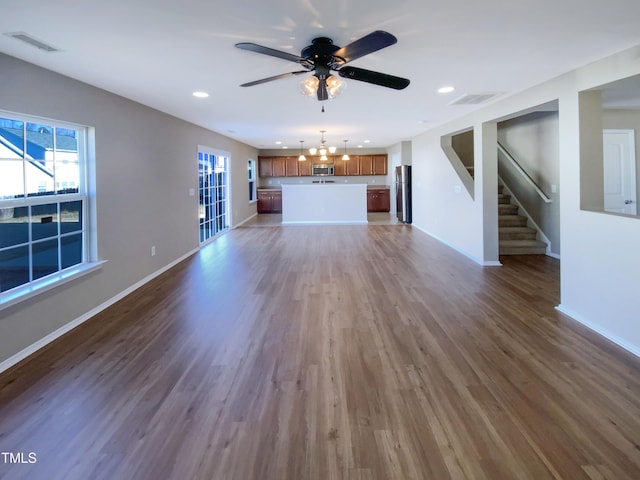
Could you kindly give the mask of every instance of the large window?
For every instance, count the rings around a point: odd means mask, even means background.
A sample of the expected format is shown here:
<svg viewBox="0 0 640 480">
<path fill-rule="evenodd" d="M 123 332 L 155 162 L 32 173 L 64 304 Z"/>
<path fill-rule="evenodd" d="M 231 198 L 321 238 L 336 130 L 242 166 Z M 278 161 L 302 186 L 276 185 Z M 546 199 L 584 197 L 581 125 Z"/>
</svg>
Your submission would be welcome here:
<svg viewBox="0 0 640 480">
<path fill-rule="evenodd" d="M 85 145 L 86 129 L 82 127 L 0 112 L 0 300 L 23 287 L 44 282 L 53 275 L 82 264 L 86 261 L 87 201 L 85 175 Z"/>
<path fill-rule="evenodd" d="M 198 155 L 199 183 L 199 220 L 200 242 L 205 242 L 221 232 L 229 228 L 228 213 L 229 206 L 228 195 L 228 167 L 229 159 L 228 155 L 220 153 L 206 147 L 199 146 Z"/>
</svg>

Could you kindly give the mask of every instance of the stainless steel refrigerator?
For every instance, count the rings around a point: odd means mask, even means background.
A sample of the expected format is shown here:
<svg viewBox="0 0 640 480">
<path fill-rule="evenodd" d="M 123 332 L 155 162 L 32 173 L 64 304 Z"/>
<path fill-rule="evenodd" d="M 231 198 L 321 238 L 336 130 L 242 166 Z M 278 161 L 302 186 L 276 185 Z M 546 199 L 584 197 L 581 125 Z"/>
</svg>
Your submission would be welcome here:
<svg viewBox="0 0 640 480">
<path fill-rule="evenodd" d="M 405 165 L 396 167 L 395 175 L 396 210 L 398 220 L 404 223 L 412 223 L 412 217 L 411 184 L 411 166 Z"/>
</svg>

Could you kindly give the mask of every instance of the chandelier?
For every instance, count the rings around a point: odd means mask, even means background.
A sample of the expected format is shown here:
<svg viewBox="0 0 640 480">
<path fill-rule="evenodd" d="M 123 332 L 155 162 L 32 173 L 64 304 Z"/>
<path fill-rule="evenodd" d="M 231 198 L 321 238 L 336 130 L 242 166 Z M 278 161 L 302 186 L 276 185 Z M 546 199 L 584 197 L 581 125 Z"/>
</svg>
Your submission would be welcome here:
<svg viewBox="0 0 640 480">
<path fill-rule="evenodd" d="M 312 155 L 320 154 L 320 161 L 324 161 L 328 160 L 327 156 L 327 152 L 333 155 L 336 151 L 336 147 L 331 146 L 327 148 L 325 145 L 326 141 L 324 138 L 325 130 L 321 130 L 321 138 L 320 147 L 318 148 L 313 147 L 309 149 L 309 153 Z"/>
</svg>

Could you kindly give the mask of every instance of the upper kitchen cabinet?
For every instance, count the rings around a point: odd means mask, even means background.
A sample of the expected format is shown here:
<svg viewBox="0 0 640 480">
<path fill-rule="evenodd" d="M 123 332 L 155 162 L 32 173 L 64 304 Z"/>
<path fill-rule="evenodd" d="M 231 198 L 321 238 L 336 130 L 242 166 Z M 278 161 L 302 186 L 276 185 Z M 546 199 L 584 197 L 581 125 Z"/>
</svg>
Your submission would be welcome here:
<svg viewBox="0 0 640 480">
<path fill-rule="evenodd" d="M 311 168 L 312 162 L 308 156 L 306 161 L 298 161 L 298 175 L 301 176 L 311 176 Z"/>
<path fill-rule="evenodd" d="M 341 160 L 339 161 L 345 165 L 345 175 L 350 176 L 356 176 L 360 175 L 360 163 L 358 157 L 352 155 L 349 160 L 343 161 Z"/>
<path fill-rule="evenodd" d="M 373 160 L 373 155 L 359 155 L 359 162 L 360 166 L 359 175 L 374 175 Z"/>
<path fill-rule="evenodd" d="M 285 176 L 289 177 L 296 176 L 300 176 L 299 169 L 299 164 L 304 162 L 299 161 L 297 156 L 285 156 Z"/>
<path fill-rule="evenodd" d="M 373 175 L 387 175 L 388 169 L 387 165 L 388 163 L 388 156 L 385 154 L 375 154 L 377 155 L 372 155 Z"/>
<path fill-rule="evenodd" d="M 278 156 L 270 157 L 262 156 L 258 156 L 259 166 L 259 177 L 282 177 L 286 176 L 286 157 Z"/>
<path fill-rule="evenodd" d="M 311 165 L 316 164 L 333 163 L 336 176 L 386 175 L 388 171 L 387 162 L 388 157 L 387 154 L 365 154 L 363 155 L 351 155 L 350 160 L 342 161 L 342 155 L 335 155 L 331 156 L 325 161 L 321 161 L 319 156 L 315 156 L 307 155 L 305 161 L 298 161 L 298 156 L 259 156 L 259 177 L 284 177 L 307 176 L 311 176 Z"/>
<path fill-rule="evenodd" d="M 346 176 L 347 174 L 347 165 L 350 161 L 343 161 L 340 156 L 335 156 L 332 160 L 334 164 L 334 175 L 337 176 Z"/>
<path fill-rule="evenodd" d="M 387 175 L 387 154 L 376 154 L 374 155 L 352 155 L 350 162 L 351 161 L 355 161 L 359 166 L 358 173 L 350 173 L 349 175 Z"/>
</svg>

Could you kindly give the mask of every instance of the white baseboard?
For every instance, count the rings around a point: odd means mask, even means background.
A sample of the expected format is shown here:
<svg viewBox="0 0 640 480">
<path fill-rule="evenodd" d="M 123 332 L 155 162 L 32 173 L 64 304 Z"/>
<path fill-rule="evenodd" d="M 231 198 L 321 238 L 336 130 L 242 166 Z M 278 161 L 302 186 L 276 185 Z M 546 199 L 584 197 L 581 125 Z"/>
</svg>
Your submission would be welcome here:
<svg viewBox="0 0 640 480">
<path fill-rule="evenodd" d="M 561 256 L 558 254 L 554 253 L 550 251 L 548 251 L 547 250 L 546 255 L 559 260 L 561 259 Z"/>
<path fill-rule="evenodd" d="M 482 266 L 503 266 L 499 261 L 487 261 L 481 260 L 471 255 L 467 252 L 460 249 L 439 237 L 428 231 L 412 223 L 412 228 L 416 228 L 419 230 L 435 239 L 441 243 L 454 250 L 478 264 Z"/>
<path fill-rule="evenodd" d="M 594 323 L 578 313 L 561 304 L 554 307 L 559 311 L 585 326 L 619 346 L 636 356 L 640 358 L 640 348 L 627 342 L 619 337 L 613 334 L 599 325 Z"/>
<path fill-rule="evenodd" d="M 257 212 L 247 218 L 236 225 L 233 226 L 232 229 L 238 228 L 239 227 L 250 221 L 252 219 L 258 215 Z"/>
<path fill-rule="evenodd" d="M 6 370 L 25 359 L 45 346 L 88 320 L 94 316 L 141 287 L 153 279 L 171 268 L 192 255 L 198 252 L 198 247 L 144 278 L 105 302 L 52 332 L 9 358 L 0 363 L 0 373 Z"/>
</svg>

